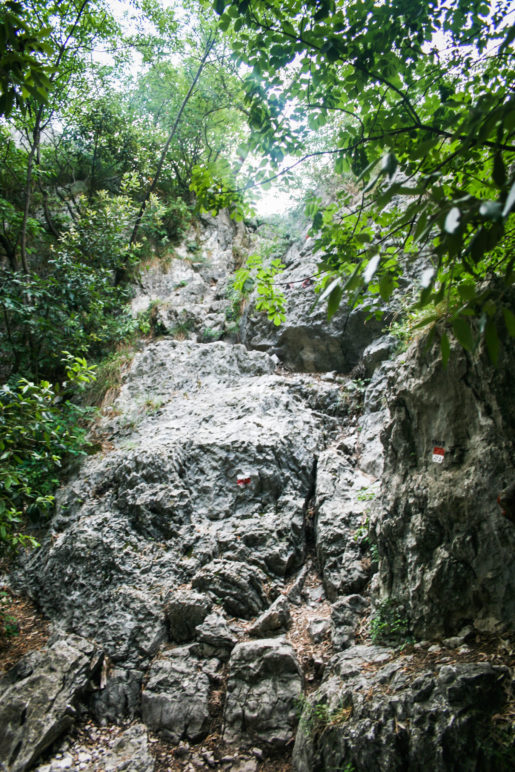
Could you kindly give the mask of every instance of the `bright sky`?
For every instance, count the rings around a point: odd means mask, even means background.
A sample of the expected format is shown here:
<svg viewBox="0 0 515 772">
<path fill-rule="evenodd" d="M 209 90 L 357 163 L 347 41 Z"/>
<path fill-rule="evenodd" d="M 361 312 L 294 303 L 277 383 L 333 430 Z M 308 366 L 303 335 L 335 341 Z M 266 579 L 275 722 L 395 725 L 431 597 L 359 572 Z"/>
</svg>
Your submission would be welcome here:
<svg viewBox="0 0 515 772">
<path fill-rule="evenodd" d="M 263 191 L 256 202 L 255 207 L 257 214 L 263 217 L 274 214 L 283 214 L 297 203 L 288 193 L 273 187 L 267 191 Z"/>
</svg>

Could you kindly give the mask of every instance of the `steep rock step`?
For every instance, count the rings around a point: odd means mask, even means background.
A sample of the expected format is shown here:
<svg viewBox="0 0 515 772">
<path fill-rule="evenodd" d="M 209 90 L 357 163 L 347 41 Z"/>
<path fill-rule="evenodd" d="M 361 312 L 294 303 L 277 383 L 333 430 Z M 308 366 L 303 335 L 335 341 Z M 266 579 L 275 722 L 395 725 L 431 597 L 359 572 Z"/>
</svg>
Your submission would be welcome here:
<svg viewBox="0 0 515 772">
<path fill-rule="evenodd" d="M 254 633 L 253 651 L 266 636 L 287 632 L 288 622 L 274 629 L 274 610 L 306 558 L 306 505 L 313 491 L 316 459 L 338 427 L 340 380 L 276 373 L 277 360 L 259 352 L 248 352 L 243 346 L 218 343 L 203 345 L 188 341 L 161 340 L 151 344 L 136 357 L 112 412 L 102 427 L 112 451 L 88 459 L 79 476 L 62 491 L 51 533 L 39 551 L 30 556 L 17 574 L 18 585 L 28 590 L 48 616 L 66 630 L 92 638 L 102 646 L 106 654 L 105 682 L 89 701 L 95 715 L 105 722 L 142 715 L 147 724 L 174 742 L 196 742 L 213 729 L 213 699 L 234 646 L 245 643 L 246 622 L 264 613 Z M 296 686 L 288 695 L 288 733 L 292 739 L 296 714 L 292 699 L 300 693 L 302 679 L 299 665 Z M 273 730 L 274 718 L 268 720 L 272 741 L 263 736 L 259 742 L 276 748 L 285 731 Z M 186 711 L 187 692 L 192 696 L 192 707 Z M 270 710 L 280 724 L 283 712 Z M 291 645 L 274 640 L 272 648 Z"/>
</svg>

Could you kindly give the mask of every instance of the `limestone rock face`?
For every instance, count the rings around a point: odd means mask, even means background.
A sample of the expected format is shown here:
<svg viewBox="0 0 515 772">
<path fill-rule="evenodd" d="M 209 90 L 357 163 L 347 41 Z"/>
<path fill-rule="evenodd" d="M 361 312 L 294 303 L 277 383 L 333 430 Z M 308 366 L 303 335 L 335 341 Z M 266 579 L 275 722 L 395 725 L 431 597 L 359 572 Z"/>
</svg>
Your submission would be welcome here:
<svg viewBox="0 0 515 772">
<path fill-rule="evenodd" d="M 113 661 L 123 667 L 140 668 L 169 636 L 178 637 L 170 621 L 170 590 L 193 580 L 194 587 L 221 601 L 228 613 L 247 618 L 263 611 L 268 604 L 263 588 L 265 576 L 280 578 L 300 567 L 304 556 L 304 505 L 312 486 L 316 453 L 324 438 L 313 411 L 296 395 L 295 380 L 271 374 L 274 363 L 268 355 L 223 343 L 203 344 L 165 340 L 150 345 L 135 361 L 117 404 L 122 412 L 112 430 L 114 448 L 108 455 L 94 457 L 85 464 L 80 477 L 63 491 L 52 537 L 26 564 L 20 579 L 51 618 L 58 618 L 68 629 L 100 641 Z M 119 427 L 124 416 L 131 416 L 151 387 L 163 402 L 159 409 L 142 410 L 131 425 L 130 441 Z M 324 384 L 323 391 L 335 390 L 333 384 Z"/>
<path fill-rule="evenodd" d="M 345 769 L 347 765 L 360 770 L 378 770 L 382 772 L 429 769 L 442 772 L 452 769 L 507 769 L 500 758 L 496 767 L 495 750 L 483 743 L 489 727 L 485 718 L 501 710 L 506 701 L 506 692 L 510 677 L 508 668 L 483 662 L 441 665 L 435 674 L 431 669 L 414 675 L 410 670 L 410 657 L 405 657 L 391 661 L 389 652 L 378 647 L 356 646 L 338 656 L 332 664 L 332 675 L 310 699 L 300 720 L 293 755 L 293 767 L 296 772 L 310 772 L 314 769 Z"/>
<path fill-rule="evenodd" d="M 203 567 L 193 579 L 192 586 L 208 592 L 213 599 L 217 599 L 228 613 L 239 618 L 250 619 L 258 614 L 266 607 L 266 597 L 263 585 L 265 578 L 264 574 L 255 567 L 247 566 L 239 561 L 229 560 L 216 560 Z"/>
<path fill-rule="evenodd" d="M 210 684 L 208 676 L 199 668 L 200 663 L 191 653 L 187 646 L 172 650 L 154 661 L 149 672 L 149 676 L 142 693 L 142 715 L 144 723 L 151 729 L 157 731 L 166 739 L 176 743 L 185 738 L 191 741 L 199 740 L 207 734 L 209 722 L 209 711 L 208 707 Z"/>
<path fill-rule="evenodd" d="M 135 314 L 153 307 L 154 324 L 157 331 L 194 340 L 215 340 L 224 332 L 226 325 L 227 291 L 235 265 L 235 256 L 248 247 L 248 236 L 242 223 L 236 224 L 224 211 L 215 218 L 208 215 L 202 215 L 197 228 L 192 228 L 182 243 L 174 249 L 174 256 L 169 265 L 142 273 L 140 290 L 131 304 Z"/>
<path fill-rule="evenodd" d="M 56 639 L 45 649 L 31 653 L 22 658 L 15 667 L 0 679 L 0 766 L 11 772 L 25 772 L 41 754 L 73 724 L 76 718 L 79 700 L 93 687 L 93 679 L 100 669 L 101 653 L 93 644 L 77 636 L 68 636 Z"/>
<path fill-rule="evenodd" d="M 325 591 L 330 600 L 335 600 L 341 595 L 361 592 L 369 578 L 370 572 L 364 561 L 359 537 L 360 529 L 367 530 L 367 522 L 372 503 L 378 491 L 378 487 L 374 479 L 355 468 L 338 449 L 332 447 L 320 454 L 317 470 L 316 497 L 317 516 L 315 525 L 317 552 L 323 578 Z"/>
<path fill-rule="evenodd" d="M 515 410 L 512 397 L 515 374 L 513 346 L 505 348 L 500 363 L 490 379 L 485 374 L 491 370 L 485 362 L 472 363 L 463 350 L 455 350 L 445 371 L 436 356 L 428 356 L 416 348 L 390 379 L 390 420 L 382 436 L 385 453 L 385 467 L 382 480 L 384 494 L 383 509 L 373 521 L 380 556 L 380 588 L 383 594 L 397 599 L 410 617 L 413 631 L 419 636 L 452 635 L 471 622 L 479 629 L 490 631 L 515 628 L 515 525 L 502 516 L 497 500 L 498 493 L 515 478 L 514 448 L 515 428 Z M 445 452 L 443 456 L 433 457 L 435 446 Z"/>
<path fill-rule="evenodd" d="M 262 637 L 268 635 L 278 634 L 280 632 L 286 632 L 290 624 L 291 618 L 289 604 L 286 598 L 281 595 L 257 618 L 249 630 L 250 634 L 257 637 Z"/>
<path fill-rule="evenodd" d="M 270 748 L 279 749 L 292 739 L 296 718 L 297 701 L 302 689 L 302 678 L 298 662 L 291 646 L 280 639 L 272 638 L 259 640 L 238 644 L 233 651 L 229 664 L 229 678 L 227 686 L 227 696 L 224 717 L 224 739 L 230 743 L 240 742 L 245 745 L 264 744 Z"/>
<path fill-rule="evenodd" d="M 285 294 L 287 306 L 287 320 L 279 327 L 274 326 L 262 313 L 249 312 L 243 332 L 243 339 L 250 348 L 266 351 L 273 350 L 289 369 L 304 372 L 318 372 L 335 371 L 348 374 L 359 362 L 365 349 L 381 334 L 385 322 L 367 318 L 371 315 L 361 309 L 352 309 L 342 306 L 329 323 L 325 306 L 322 302 L 313 310 L 317 297 L 314 291 L 314 277 L 317 272 L 317 260 L 312 251 L 313 243 L 309 238 L 301 247 L 294 243 L 282 260 L 287 268 L 280 277 L 281 289 Z"/>
<path fill-rule="evenodd" d="M 176 590 L 170 593 L 168 604 L 165 608 L 169 627 L 169 633 L 171 640 L 179 643 L 191 640 L 195 637 L 195 628 L 202 623 L 210 611 L 212 604 L 210 600 L 204 594 L 193 591 Z"/>
<path fill-rule="evenodd" d="M 514 455 L 515 421 L 515 351 L 506 343 L 497 370 L 457 350 L 443 371 L 435 353 L 416 346 L 392 360 L 396 342 L 361 311 L 340 311 L 328 325 L 322 306 L 309 314 L 314 299 L 311 278 L 316 260 L 310 239 L 288 251 L 284 279 L 291 310 L 287 324 L 278 329 L 250 311 L 241 321 L 242 344 L 231 343 L 226 327 L 230 273 L 246 234 L 223 215 L 192 232 L 167 271 L 149 271 L 134 305 L 135 313 L 157 300 L 152 319 L 163 337 L 141 344 L 114 403 L 99 422 L 104 450 L 90 457 L 59 493 L 56 513 L 39 549 L 21 558 L 10 579 L 13 587 L 29 594 L 60 633 L 48 650 L 30 656 L 0 681 L 0 771 L 25 771 L 74 720 L 77 704 L 98 722 L 123 725 L 96 735 L 105 747 L 94 758 L 73 745 L 44 764 L 40 772 L 76 767 L 81 770 L 153 770 L 150 744 L 140 720 L 170 746 L 170 766 L 183 772 L 221 765 L 228 772 L 255 772 L 276 754 L 286 762 L 296 732 L 294 767 L 298 770 L 493 770 L 492 715 L 503 715 L 511 684 L 502 657 L 464 646 L 482 631 L 509 633 L 515 624 L 515 527 L 495 503 L 499 492 L 515 479 Z M 386 628 L 386 607 L 404 636 L 428 639 L 408 652 L 370 644 L 371 635 Z M 452 653 L 433 658 L 435 639 L 445 637 Z M 229 746 L 224 760 L 215 756 L 213 736 Z M 297 729 L 299 699 L 306 709 Z"/>
</svg>

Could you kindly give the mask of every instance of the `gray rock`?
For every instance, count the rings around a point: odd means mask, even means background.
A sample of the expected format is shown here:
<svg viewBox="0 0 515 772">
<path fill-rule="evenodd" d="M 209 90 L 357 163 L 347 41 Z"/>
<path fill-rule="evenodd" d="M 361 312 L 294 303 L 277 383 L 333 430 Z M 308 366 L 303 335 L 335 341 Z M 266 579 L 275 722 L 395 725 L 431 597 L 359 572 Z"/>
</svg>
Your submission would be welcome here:
<svg viewBox="0 0 515 772">
<path fill-rule="evenodd" d="M 123 719 L 128 718 L 132 719 L 140 713 L 141 693 L 141 687 L 143 676 L 143 671 L 113 668 L 108 672 L 105 684 L 98 690 L 93 693 L 90 704 L 91 710 L 98 720 L 104 723 L 116 723 Z"/>
<path fill-rule="evenodd" d="M 221 603 L 227 613 L 240 618 L 250 619 L 261 611 L 266 605 L 266 595 L 263 587 L 265 578 L 260 570 L 237 561 L 224 559 L 214 561 L 204 566 L 192 580 L 192 587 L 206 592 L 216 601 Z"/>
<path fill-rule="evenodd" d="M 384 463 L 384 448 L 381 438 L 381 434 L 389 418 L 388 397 L 388 379 L 395 372 L 395 362 L 385 361 L 375 371 L 364 392 L 363 409 L 358 422 L 358 439 L 356 445 L 359 467 L 364 472 L 378 478 L 382 475 Z"/>
<path fill-rule="evenodd" d="M 302 602 L 302 592 L 306 578 L 311 567 L 311 563 L 306 563 L 299 572 L 287 595 L 288 600 L 295 605 L 300 605 Z"/>
<path fill-rule="evenodd" d="M 165 606 L 165 610 L 169 629 L 170 639 L 179 643 L 189 641 L 193 639 L 195 635 L 195 628 L 203 622 L 212 607 L 212 603 L 206 595 L 192 591 L 184 590 L 175 590 L 170 593 L 169 598 Z"/>
<path fill-rule="evenodd" d="M 319 619 L 315 618 L 309 621 L 308 628 L 308 632 L 311 638 L 314 643 L 321 643 L 328 635 L 331 625 L 330 620 L 323 618 Z"/>
<path fill-rule="evenodd" d="M 226 322 L 227 293 L 235 261 L 234 255 L 245 248 L 248 238 L 244 226 L 231 221 L 227 212 L 221 212 L 214 218 L 205 218 L 201 228 L 192 228 L 186 235 L 182 244 L 174 249 L 174 258 L 168 266 L 163 264 L 142 274 L 140 288 L 132 302 L 133 313 L 139 313 L 148 309 L 153 303 L 152 318 L 156 331 L 190 339 L 209 340 L 225 333 Z"/>
<path fill-rule="evenodd" d="M 229 674 L 224 719 L 224 740 L 229 743 L 240 743 L 246 746 L 262 746 L 273 749 L 282 748 L 292 738 L 296 719 L 296 703 L 302 688 L 302 678 L 300 669 L 292 647 L 280 639 L 273 638 L 241 643 L 234 648 L 229 663 Z"/>
<path fill-rule="evenodd" d="M 51 537 L 25 563 L 12 582 L 36 598 L 43 611 L 67 629 L 98 640 L 117 667 L 139 669 L 152 658 L 168 635 L 164 606 L 169 602 L 170 589 L 190 582 L 206 566 L 227 556 L 236 564 L 218 589 L 226 592 L 226 612 L 252 618 L 269 604 L 256 578 L 272 574 L 281 578 L 300 567 L 304 556 L 304 507 L 312 485 L 316 451 L 323 438 L 315 415 L 299 395 L 296 380 L 270 374 L 275 365 L 267 355 L 220 343 L 210 345 L 164 340 L 149 345 L 135 361 L 117 404 L 122 414 L 106 423 L 117 446 L 109 454 L 88 459 L 79 477 L 62 491 Z M 159 413 L 140 411 L 148 393 L 164 401 Z M 248 594 L 245 574 L 249 572 L 252 592 Z M 129 421 L 127 432 L 120 428 L 122 419 Z"/>
<path fill-rule="evenodd" d="M 114 739 L 100 760 L 86 762 L 79 768 L 88 772 L 104 772 L 108 770 L 115 772 L 153 772 L 156 764 L 150 752 L 146 728 L 141 723 L 134 723 Z M 79 760 L 82 755 L 88 755 L 79 753 Z"/>
<path fill-rule="evenodd" d="M 371 318 L 369 313 L 361 309 L 351 310 L 343 305 L 328 323 L 326 307 L 321 303 L 313 312 L 313 306 L 317 298 L 314 292 L 314 281 L 310 280 L 317 270 L 317 259 L 293 245 L 283 259 L 287 267 L 281 278 L 281 288 L 285 294 L 287 306 L 287 319 L 280 327 L 276 327 L 262 314 L 250 312 L 247 316 L 242 338 L 252 348 L 264 351 L 273 350 L 287 367 L 297 371 L 312 372 L 334 371 L 348 373 L 358 364 L 365 349 L 381 332 L 385 322 Z"/>
<path fill-rule="evenodd" d="M 199 649 L 204 657 L 214 657 L 224 661 L 229 659 L 230 653 L 236 644 L 238 639 L 231 630 L 223 616 L 216 613 L 211 613 L 205 619 L 202 624 L 196 628 L 196 638 L 200 645 Z"/>
<path fill-rule="evenodd" d="M 384 656 L 379 648 L 362 646 L 349 649 L 337 658 L 333 664 L 332 673 L 307 703 L 300 721 L 293 754 L 293 767 L 296 772 L 309 772 L 314 769 L 343 769 L 347 766 L 362 770 L 379 770 L 383 772 L 406 769 L 446 772 L 450 769 L 476 770 L 479 759 L 484 769 L 509 769 L 498 765 L 495 759 L 502 759 L 503 749 L 487 740 L 490 717 L 505 704 L 507 698 L 505 690 L 509 677 L 508 669 L 485 663 L 458 664 L 441 669 L 437 676 L 431 671 L 415 674 L 406 672 L 408 663 L 405 658 L 380 664 Z"/>
<path fill-rule="evenodd" d="M 331 608 L 332 641 L 335 649 L 343 649 L 347 648 L 355 643 L 355 637 L 356 627 L 363 614 L 369 608 L 369 601 L 360 595 L 350 595 L 336 601 Z"/>
<path fill-rule="evenodd" d="M 504 348 L 494 375 L 489 362 L 482 360 L 472 361 L 459 347 L 453 350 L 447 369 L 442 368 L 438 351 L 426 352 L 416 345 L 407 353 L 390 378 L 390 406 L 391 420 L 382 435 L 385 451 L 385 468 L 383 476 L 384 506 L 373 514 L 373 537 L 379 548 L 379 590 L 382 597 L 389 597 L 405 608 L 413 631 L 418 636 L 428 638 L 439 635 L 450 637 L 472 622 L 479 630 L 513 629 L 515 624 L 515 527 L 501 512 L 496 500 L 499 492 L 515 475 L 513 460 L 513 439 L 515 435 L 515 410 L 510 396 L 515 376 L 515 357 L 512 345 Z M 434 446 L 444 448 L 443 463 L 433 462 Z"/>
<path fill-rule="evenodd" d="M 153 271 L 143 278 L 143 292 L 135 301 L 134 312 L 157 300 L 152 313 L 155 326 L 185 340 L 162 338 L 142 347 L 125 376 L 120 395 L 98 427 L 113 449 L 87 459 L 79 474 L 58 493 L 57 512 L 41 548 L 21 561 L 11 583 L 34 598 L 47 616 L 62 628 L 100 642 L 112 665 L 100 689 L 79 688 L 56 721 L 44 678 L 30 702 L 40 706 L 43 741 L 65 729 L 80 698 L 102 723 L 139 716 L 172 743 L 203 739 L 224 711 L 224 739 L 253 753 L 235 753 L 224 765 L 256 767 L 256 742 L 268 752 L 283 752 L 293 735 L 302 677 L 291 646 L 277 639 L 235 643 L 244 626 L 263 638 L 288 628 L 289 603 L 309 604 L 311 638 L 323 642 L 329 623 L 314 611 L 327 596 L 332 603 L 330 624 L 335 654 L 329 662 L 314 654 L 308 677 L 325 678 L 306 709 L 294 752 L 297 769 L 426 769 L 494 769 L 485 730 L 493 711 L 505 709 L 500 692 L 509 685 L 503 668 L 447 662 L 438 672 L 418 668 L 423 655 L 449 657 L 449 650 L 429 645 L 436 634 L 459 655 L 477 630 L 510 629 L 515 618 L 514 533 L 512 523 L 497 509 L 496 496 L 514 478 L 515 407 L 512 398 L 515 354 L 507 343 L 494 376 L 478 353 L 473 362 L 459 351 L 443 373 L 433 351 L 427 359 L 418 348 L 390 362 L 391 339 L 378 336 L 383 323 L 364 324 L 364 311 L 343 309 L 328 324 L 322 307 L 307 315 L 312 298 L 313 240 L 287 253 L 286 292 L 293 308 L 288 323 L 278 330 L 250 309 L 240 328 L 250 348 L 221 341 L 202 344 L 224 332 L 234 237 L 241 246 L 244 232 L 223 215 L 189 236 L 166 272 Z M 388 648 L 355 646 L 356 627 L 368 609 L 363 595 L 370 591 L 378 615 L 384 598 L 404 609 L 406 626 L 428 639 L 416 660 L 396 659 Z M 143 730 L 127 755 L 76 760 L 73 742 L 61 746 L 47 772 L 93 764 L 92 770 L 153 768 Z M 214 762 L 182 742 L 183 767 L 190 772 Z M 313 546 L 323 583 L 303 563 Z M 28 720 L 13 691 L 13 726 Z M 446 446 L 443 465 L 430 461 L 434 443 Z M 213 605 L 230 615 L 255 621 L 253 625 L 232 625 Z M 305 374 L 279 372 L 277 356 Z M 6 756 L 26 753 L 14 735 Z M 169 640 L 190 646 L 162 650 Z M 228 675 L 227 700 L 222 706 L 226 671 Z M 353 367 L 354 381 L 341 377 Z"/>
<path fill-rule="evenodd" d="M 364 350 L 362 356 L 362 363 L 364 367 L 366 377 L 370 378 L 378 366 L 385 360 L 390 358 L 398 343 L 395 337 L 391 335 L 385 335 L 373 340 Z"/>
<path fill-rule="evenodd" d="M 178 743 L 182 738 L 196 743 L 207 735 L 209 723 L 209 710 L 208 706 L 210 686 L 209 678 L 200 668 L 200 661 L 192 655 L 189 647 L 181 647 L 167 652 L 153 662 L 149 672 L 149 676 L 142 692 L 142 721 L 151 729 L 162 735 L 169 742 Z"/>
<path fill-rule="evenodd" d="M 101 651 L 90 642 L 76 636 L 68 636 L 53 641 L 46 649 L 30 653 L 21 659 L 16 666 L 0 679 L 0 725 L 2 729 L 0 736 L 0 762 L 11 772 L 22 772 L 30 767 L 50 745 L 72 726 L 77 715 L 77 703 L 92 687 L 92 680 L 100 669 Z"/>
<path fill-rule="evenodd" d="M 260 615 L 249 629 L 249 634 L 256 637 L 265 637 L 271 634 L 277 634 L 282 632 L 286 632 L 290 624 L 291 616 L 288 602 L 286 598 L 281 595 Z"/>
<path fill-rule="evenodd" d="M 373 480 L 354 468 L 346 456 L 333 447 L 321 453 L 318 462 L 315 504 L 317 510 L 315 529 L 317 555 L 322 572 L 325 592 L 331 601 L 336 600 L 338 596 L 361 592 L 368 581 L 371 571 L 364 562 L 361 546 L 357 537 L 360 529 L 367 520 L 376 495 L 377 487 Z"/>
</svg>

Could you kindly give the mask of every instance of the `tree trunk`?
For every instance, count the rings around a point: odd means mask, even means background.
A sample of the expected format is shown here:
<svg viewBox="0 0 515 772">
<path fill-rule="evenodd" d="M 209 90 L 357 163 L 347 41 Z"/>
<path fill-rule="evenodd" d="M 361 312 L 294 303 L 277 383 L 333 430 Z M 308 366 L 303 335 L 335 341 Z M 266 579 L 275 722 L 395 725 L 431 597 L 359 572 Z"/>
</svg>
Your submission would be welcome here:
<svg viewBox="0 0 515 772">
<path fill-rule="evenodd" d="M 179 125 L 184 111 L 199 79 L 208 57 L 215 43 L 215 36 L 210 34 L 204 50 L 203 56 L 191 85 L 182 103 L 176 118 L 161 154 L 153 180 L 148 188 L 140 207 L 130 239 L 130 246 L 135 243 L 139 230 L 142 218 L 151 194 L 154 192 L 165 161 L 166 155 Z M 118 276 L 116 283 L 119 283 Z"/>
</svg>

